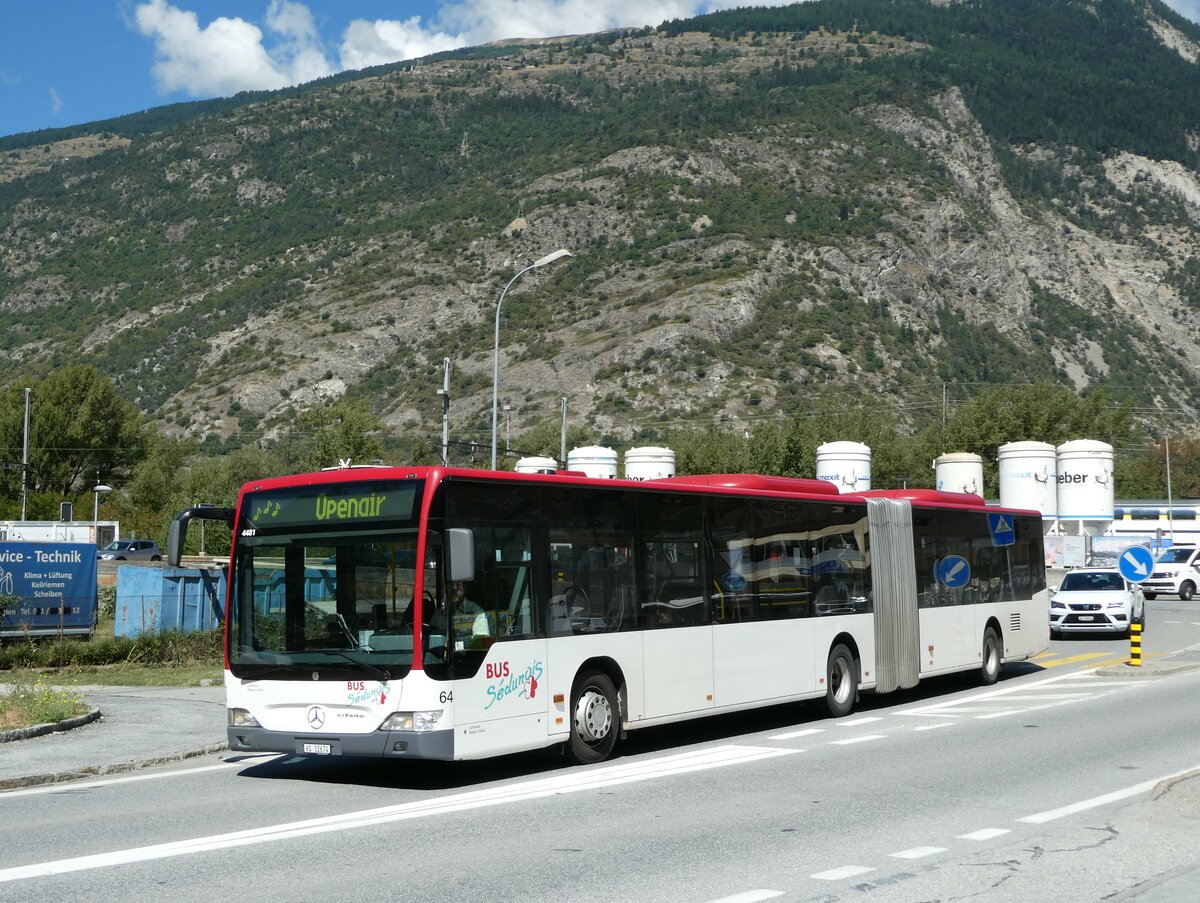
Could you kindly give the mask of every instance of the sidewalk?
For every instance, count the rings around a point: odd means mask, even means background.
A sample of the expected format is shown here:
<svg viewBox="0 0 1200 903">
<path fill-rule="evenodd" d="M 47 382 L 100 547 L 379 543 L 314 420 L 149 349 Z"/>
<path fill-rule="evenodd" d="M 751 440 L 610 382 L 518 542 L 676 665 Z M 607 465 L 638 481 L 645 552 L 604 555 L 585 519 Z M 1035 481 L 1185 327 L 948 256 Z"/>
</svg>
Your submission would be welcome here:
<svg viewBox="0 0 1200 903">
<path fill-rule="evenodd" d="M 0 790 L 115 773 L 219 751 L 226 748 L 225 688 L 219 684 L 206 687 L 137 687 L 83 686 L 75 688 L 88 704 L 100 710 L 100 719 L 71 730 L 0 744 Z"/>
</svg>

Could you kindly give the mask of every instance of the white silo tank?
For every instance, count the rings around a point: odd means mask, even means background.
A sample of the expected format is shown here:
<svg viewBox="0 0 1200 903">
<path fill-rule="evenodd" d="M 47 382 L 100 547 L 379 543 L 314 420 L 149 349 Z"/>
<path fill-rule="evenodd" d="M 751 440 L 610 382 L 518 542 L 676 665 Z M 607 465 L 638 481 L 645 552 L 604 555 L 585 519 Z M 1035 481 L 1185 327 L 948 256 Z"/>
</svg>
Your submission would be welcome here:
<svg viewBox="0 0 1200 903">
<path fill-rule="evenodd" d="M 1112 523 L 1114 510 L 1113 465 L 1113 447 L 1107 443 L 1091 440 L 1077 440 L 1057 446 L 1057 496 L 1059 525 L 1070 535 L 1102 535 Z"/>
<path fill-rule="evenodd" d="M 935 488 L 940 491 L 969 493 L 984 497 L 983 460 L 981 456 L 971 453 L 945 453 L 934 460 L 933 465 L 935 472 Z"/>
<path fill-rule="evenodd" d="M 846 441 L 824 443 L 816 449 L 816 478 L 832 483 L 843 493 L 865 491 L 871 489 L 871 450 L 866 444 Z"/>
<path fill-rule="evenodd" d="M 515 466 L 515 471 L 519 473 L 553 474 L 557 471 L 558 463 L 555 459 L 545 456 L 527 456 L 519 459 Z"/>
<path fill-rule="evenodd" d="M 574 448 L 568 453 L 567 462 L 567 470 L 582 471 L 589 477 L 601 479 L 616 479 L 618 467 L 618 454 L 612 448 L 593 446 Z"/>
<path fill-rule="evenodd" d="M 627 450 L 624 456 L 624 474 L 626 479 L 643 481 L 661 479 L 674 476 L 676 456 L 672 449 L 660 447 L 640 447 Z"/>
<path fill-rule="evenodd" d="M 1057 495 L 1057 458 L 1054 446 L 1045 442 L 1021 441 L 999 446 L 998 453 L 999 498 L 1001 506 L 1013 508 L 1038 510 L 1042 515 L 1044 532 L 1049 532 L 1057 521 L 1058 506 Z"/>
</svg>

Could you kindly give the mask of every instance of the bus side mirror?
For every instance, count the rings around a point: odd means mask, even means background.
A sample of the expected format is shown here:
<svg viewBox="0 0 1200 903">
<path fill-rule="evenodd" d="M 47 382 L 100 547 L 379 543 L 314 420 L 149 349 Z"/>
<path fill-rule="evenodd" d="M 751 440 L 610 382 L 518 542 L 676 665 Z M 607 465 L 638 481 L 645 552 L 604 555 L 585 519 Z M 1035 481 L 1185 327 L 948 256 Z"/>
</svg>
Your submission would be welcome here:
<svg viewBox="0 0 1200 903">
<path fill-rule="evenodd" d="M 172 567 L 179 567 L 186 542 L 186 536 L 189 522 L 195 518 L 224 521 L 232 530 L 236 509 L 225 507 L 217 507 L 205 505 L 186 510 L 175 517 L 169 527 L 167 547 L 167 564 Z"/>
<path fill-rule="evenodd" d="M 447 548 L 449 555 L 449 578 L 451 582 L 468 582 L 474 579 L 474 547 L 473 532 L 466 528 L 450 528 L 446 530 Z"/>
</svg>

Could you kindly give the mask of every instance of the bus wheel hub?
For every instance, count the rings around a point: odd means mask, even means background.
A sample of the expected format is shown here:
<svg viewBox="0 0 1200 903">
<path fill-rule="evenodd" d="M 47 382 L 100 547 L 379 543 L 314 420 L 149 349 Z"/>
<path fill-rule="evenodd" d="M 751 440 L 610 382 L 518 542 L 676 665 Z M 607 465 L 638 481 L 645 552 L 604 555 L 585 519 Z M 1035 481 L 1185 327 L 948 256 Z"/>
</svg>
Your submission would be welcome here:
<svg viewBox="0 0 1200 903">
<path fill-rule="evenodd" d="M 586 742 L 592 743 L 603 739 L 610 732 L 612 723 L 612 713 L 607 698 L 601 693 L 588 689 L 581 694 L 576 706 L 575 715 L 575 725 L 578 735 Z"/>
</svg>

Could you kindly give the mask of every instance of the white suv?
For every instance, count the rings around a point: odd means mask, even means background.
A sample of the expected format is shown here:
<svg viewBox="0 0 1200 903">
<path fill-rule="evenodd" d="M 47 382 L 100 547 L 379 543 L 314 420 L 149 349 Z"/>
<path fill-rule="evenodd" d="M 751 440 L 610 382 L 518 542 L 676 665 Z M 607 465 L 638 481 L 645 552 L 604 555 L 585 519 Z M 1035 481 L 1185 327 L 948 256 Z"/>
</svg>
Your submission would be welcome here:
<svg viewBox="0 0 1200 903">
<path fill-rule="evenodd" d="M 1200 548 L 1192 545 L 1174 545 L 1167 548 L 1155 563 L 1152 574 L 1142 585 L 1145 599 L 1153 599 L 1159 594 L 1174 594 L 1184 601 L 1190 600 L 1194 595 L 1200 582 Z"/>
<path fill-rule="evenodd" d="M 1127 580 L 1115 568 L 1078 568 L 1066 573 L 1059 588 L 1052 591 L 1050 606 L 1050 628 L 1055 638 L 1070 634 L 1115 634 L 1128 637 L 1132 623 L 1145 624 L 1144 599 L 1141 587 Z"/>
</svg>

